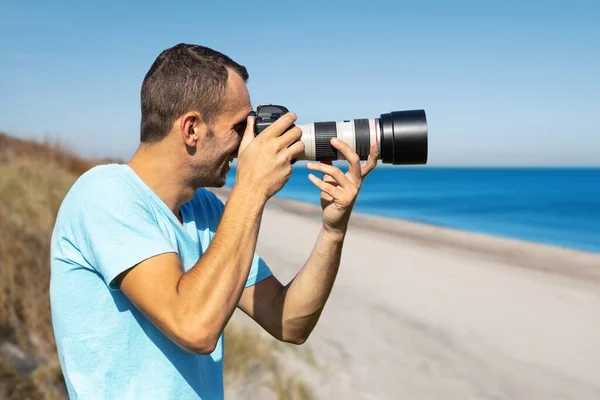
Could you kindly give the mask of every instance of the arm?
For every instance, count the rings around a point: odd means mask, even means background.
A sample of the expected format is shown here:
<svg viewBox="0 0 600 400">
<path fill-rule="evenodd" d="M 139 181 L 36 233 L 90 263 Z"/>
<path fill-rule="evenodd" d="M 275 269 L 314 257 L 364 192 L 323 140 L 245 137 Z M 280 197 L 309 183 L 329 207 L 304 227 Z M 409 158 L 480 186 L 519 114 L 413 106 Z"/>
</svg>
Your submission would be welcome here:
<svg viewBox="0 0 600 400">
<path fill-rule="evenodd" d="M 179 258 L 173 253 L 159 255 L 143 261 L 119 276 L 117 281 L 122 291 L 131 301 L 153 324 L 182 348 L 195 353 L 207 354 L 212 352 L 224 328 L 238 303 L 248 276 L 255 250 L 262 214 L 266 201 L 283 186 L 291 174 L 290 160 L 303 151 L 303 143 L 298 141 L 302 131 L 295 128 L 283 133 L 295 120 L 294 114 L 281 118 L 253 141 L 253 125 L 250 121 L 239 151 L 237 180 L 229 200 L 223 212 L 219 226 L 206 252 L 189 271 L 183 273 Z"/>
<path fill-rule="evenodd" d="M 239 303 L 239 308 L 256 321 L 275 338 L 289 343 L 300 344 L 305 342 L 316 325 L 334 284 L 340 262 L 344 235 L 331 233 L 322 228 L 314 248 L 308 260 L 294 279 L 284 287 L 274 276 L 272 276 L 244 290 Z"/>
<path fill-rule="evenodd" d="M 349 172 L 345 175 L 329 163 L 306 165 L 309 169 L 321 171 L 325 174 L 322 180 L 310 176 L 311 181 L 321 189 L 321 205 L 323 209 L 323 225 L 314 248 L 309 258 L 298 274 L 288 285 L 284 286 L 272 277 L 244 290 L 239 306 L 242 310 L 256 321 L 272 335 L 283 341 L 300 344 L 305 342 L 316 325 L 333 286 L 340 263 L 342 248 L 351 211 L 363 180 L 375 167 L 378 156 L 378 148 L 375 144 L 371 149 L 371 153 L 366 163 L 361 166 L 357 155 L 346 143 L 331 143 L 345 155 L 350 164 Z"/>
<path fill-rule="evenodd" d="M 221 221 L 213 239 L 206 252 L 188 272 L 183 273 L 179 258 L 175 253 L 162 254 L 144 261 L 120 276 L 117 280 L 121 289 L 143 314 L 148 318 L 164 333 L 185 349 L 197 353 L 207 354 L 213 351 L 219 336 L 232 314 L 237 304 L 249 272 L 256 245 L 264 203 L 251 193 L 242 189 L 234 189 L 223 213 Z"/>
</svg>

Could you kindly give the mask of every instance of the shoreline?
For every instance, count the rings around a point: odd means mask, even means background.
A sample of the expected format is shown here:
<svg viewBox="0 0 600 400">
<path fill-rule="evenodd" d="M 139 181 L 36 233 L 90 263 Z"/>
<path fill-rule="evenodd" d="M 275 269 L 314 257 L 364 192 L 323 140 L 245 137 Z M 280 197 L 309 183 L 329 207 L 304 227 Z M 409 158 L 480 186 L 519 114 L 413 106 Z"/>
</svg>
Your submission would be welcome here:
<svg viewBox="0 0 600 400">
<path fill-rule="evenodd" d="M 389 217 L 370 215 L 354 211 L 350 220 L 349 226 L 351 233 L 353 227 L 372 230 L 425 244 L 429 247 L 450 247 L 454 249 L 479 254 L 486 257 L 491 257 L 508 265 L 532 269 L 568 277 L 600 283 L 600 253 L 524 240 L 493 235 L 481 232 L 475 232 Z M 321 214 L 320 206 L 310 203 L 297 200 L 277 198 L 273 197 L 269 201 L 266 207 L 275 207 L 295 215 L 307 218 L 318 218 Z M 208 188 L 225 202 L 232 188 L 224 187 L 222 188 Z"/>
</svg>

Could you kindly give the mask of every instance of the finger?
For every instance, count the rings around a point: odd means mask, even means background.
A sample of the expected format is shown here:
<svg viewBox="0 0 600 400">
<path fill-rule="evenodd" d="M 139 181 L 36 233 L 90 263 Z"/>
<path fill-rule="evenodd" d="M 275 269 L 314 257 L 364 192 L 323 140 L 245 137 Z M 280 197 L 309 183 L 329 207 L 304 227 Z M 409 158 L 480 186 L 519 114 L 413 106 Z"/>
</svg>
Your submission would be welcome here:
<svg viewBox="0 0 600 400">
<path fill-rule="evenodd" d="M 301 139 L 302 135 L 302 131 L 300 127 L 296 126 L 287 131 L 278 138 L 276 139 L 280 144 L 280 148 L 284 148 L 288 147 L 292 144 Z"/>
<path fill-rule="evenodd" d="M 304 143 L 301 141 L 297 141 L 290 146 L 284 151 L 286 151 L 289 158 L 291 160 L 298 157 L 302 154 L 304 153 L 305 147 Z"/>
<path fill-rule="evenodd" d="M 330 176 L 330 177 L 334 179 L 337 184 L 346 190 L 356 189 L 355 185 L 349 180 L 348 176 L 336 167 L 320 163 L 307 163 L 306 165 L 308 169 L 315 171 L 319 171 Z"/>
<path fill-rule="evenodd" d="M 330 176 L 330 175 L 324 174 L 323 179 L 326 182 L 331 183 L 336 181 Z M 326 160 L 322 161 L 319 162 L 323 163 L 323 164 L 332 166 L 333 164 L 331 160 Z"/>
<path fill-rule="evenodd" d="M 333 197 L 326 193 L 322 191 L 321 192 L 320 198 L 325 201 L 327 202 L 331 202 L 333 199 Z"/>
<path fill-rule="evenodd" d="M 341 189 L 330 184 L 325 182 L 314 175 L 309 173 L 308 177 L 311 182 L 323 192 L 328 195 L 333 199 L 340 198 L 341 194 Z"/>
<path fill-rule="evenodd" d="M 323 176 L 321 179 L 325 182 L 330 184 L 334 186 L 340 186 L 334 178 L 327 174 L 323 174 Z"/>
<path fill-rule="evenodd" d="M 370 149 L 370 153 L 366 162 L 361 167 L 361 171 L 363 179 L 377 166 L 377 161 L 379 157 L 379 147 L 377 143 L 373 143 Z"/>
<path fill-rule="evenodd" d="M 359 184 L 362 180 L 361 170 L 360 165 L 360 158 L 356 152 L 346 143 L 336 138 L 332 138 L 331 142 L 332 146 L 339 150 L 342 153 L 349 164 L 349 175 L 352 180 L 355 184 Z"/>
<path fill-rule="evenodd" d="M 246 129 L 245 130 L 241 141 L 238 150 L 238 154 L 241 154 L 248 145 L 254 138 L 255 137 L 254 124 L 254 117 L 252 116 L 248 116 L 247 121 Z"/>
<path fill-rule="evenodd" d="M 334 186 L 338 186 L 338 185 L 334 178 L 327 174 L 323 174 L 322 180 L 326 183 L 330 184 Z M 333 198 L 328 194 L 324 192 L 321 192 L 321 198 L 324 200 L 329 202 L 333 200 Z M 333 162 L 330 160 L 324 160 L 320 162 L 326 165 L 333 165 Z"/>
<path fill-rule="evenodd" d="M 278 137 L 282 135 L 296 120 L 296 114 L 292 112 L 288 112 L 279 118 L 260 134 L 271 137 Z"/>
</svg>

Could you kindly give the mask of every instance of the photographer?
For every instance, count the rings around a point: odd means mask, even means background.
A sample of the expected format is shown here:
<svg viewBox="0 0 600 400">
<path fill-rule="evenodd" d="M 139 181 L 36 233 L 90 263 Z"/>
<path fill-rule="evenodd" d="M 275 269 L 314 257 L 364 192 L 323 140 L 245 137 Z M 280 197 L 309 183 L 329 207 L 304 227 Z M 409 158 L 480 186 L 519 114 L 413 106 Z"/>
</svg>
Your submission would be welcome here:
<svg viewBox="0 0 600 400">
<path fill-rule="evenodd" d="M 139 148 L 128 163 L 97 166 L 80 177 L 61 204 L 52 238 L 50 293 L 54 333 L 70 398 L 143 399 L 223 398 L 223 331 L 237 306 L 277 339 L 298 344 L 305 342 L 318 321 L 334 282 L 351 211 L 365 176 L 377 165 L 377 146 L 372 146 L 369 158 L 361 167 L 358 155 L 344 142 L 332 140 L 331 145 L 349 161 L 349 171 L 345 174 L 329 163 L 308 163 L 307 168 L 324 174 L 323 180 L 311 175 L 310 180 L 321 190 L 322 228 L 307 262 L 292 281 L 282 286 L 255 250 L 265 203 L 282 188 L 292 174 L 291 160 L 303 152 L 302 131 L 293 125 L 297 117 L 292 113 L 285 114 L 255 138 L 252 107 L 246 85 L 248 74 L 245 68 L 219 52 L 201 46 L 180 44 L 162 52 L 146 75 L 141 88 L 141 134 Z M 204 187 L 223 187 L 230 161 L 238 157 L 237 178 L 226 205 Z"/>
</svg>

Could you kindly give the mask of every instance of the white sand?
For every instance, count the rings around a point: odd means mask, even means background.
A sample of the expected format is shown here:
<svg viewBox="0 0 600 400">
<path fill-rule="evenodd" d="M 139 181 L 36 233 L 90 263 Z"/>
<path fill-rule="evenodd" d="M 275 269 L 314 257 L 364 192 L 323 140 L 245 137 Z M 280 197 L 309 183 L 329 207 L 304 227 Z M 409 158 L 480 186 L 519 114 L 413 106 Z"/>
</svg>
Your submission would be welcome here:
<svg viewBox="0 0 600 400">
<path fill-rule="evenodd" d="M 345 243 L 341 268 L 329 301 L 318 325 L 307 343 L 327 369 L 323 374 L 306 372 L 306 378 L 322 399 L 600 399 L 600 254 L 586 253 L 387 219 L 355 215 Z M 320 212 L 315 206 L 273 199 L 265 211 L 257 249 L 281 281 L 287 283 L 301 267 L 312 249 L 320 227 Z M 236 311 L 235 320 L 248 318 Z M 215 190 L 224 200 L 227 191 Z"/>
</svg>

